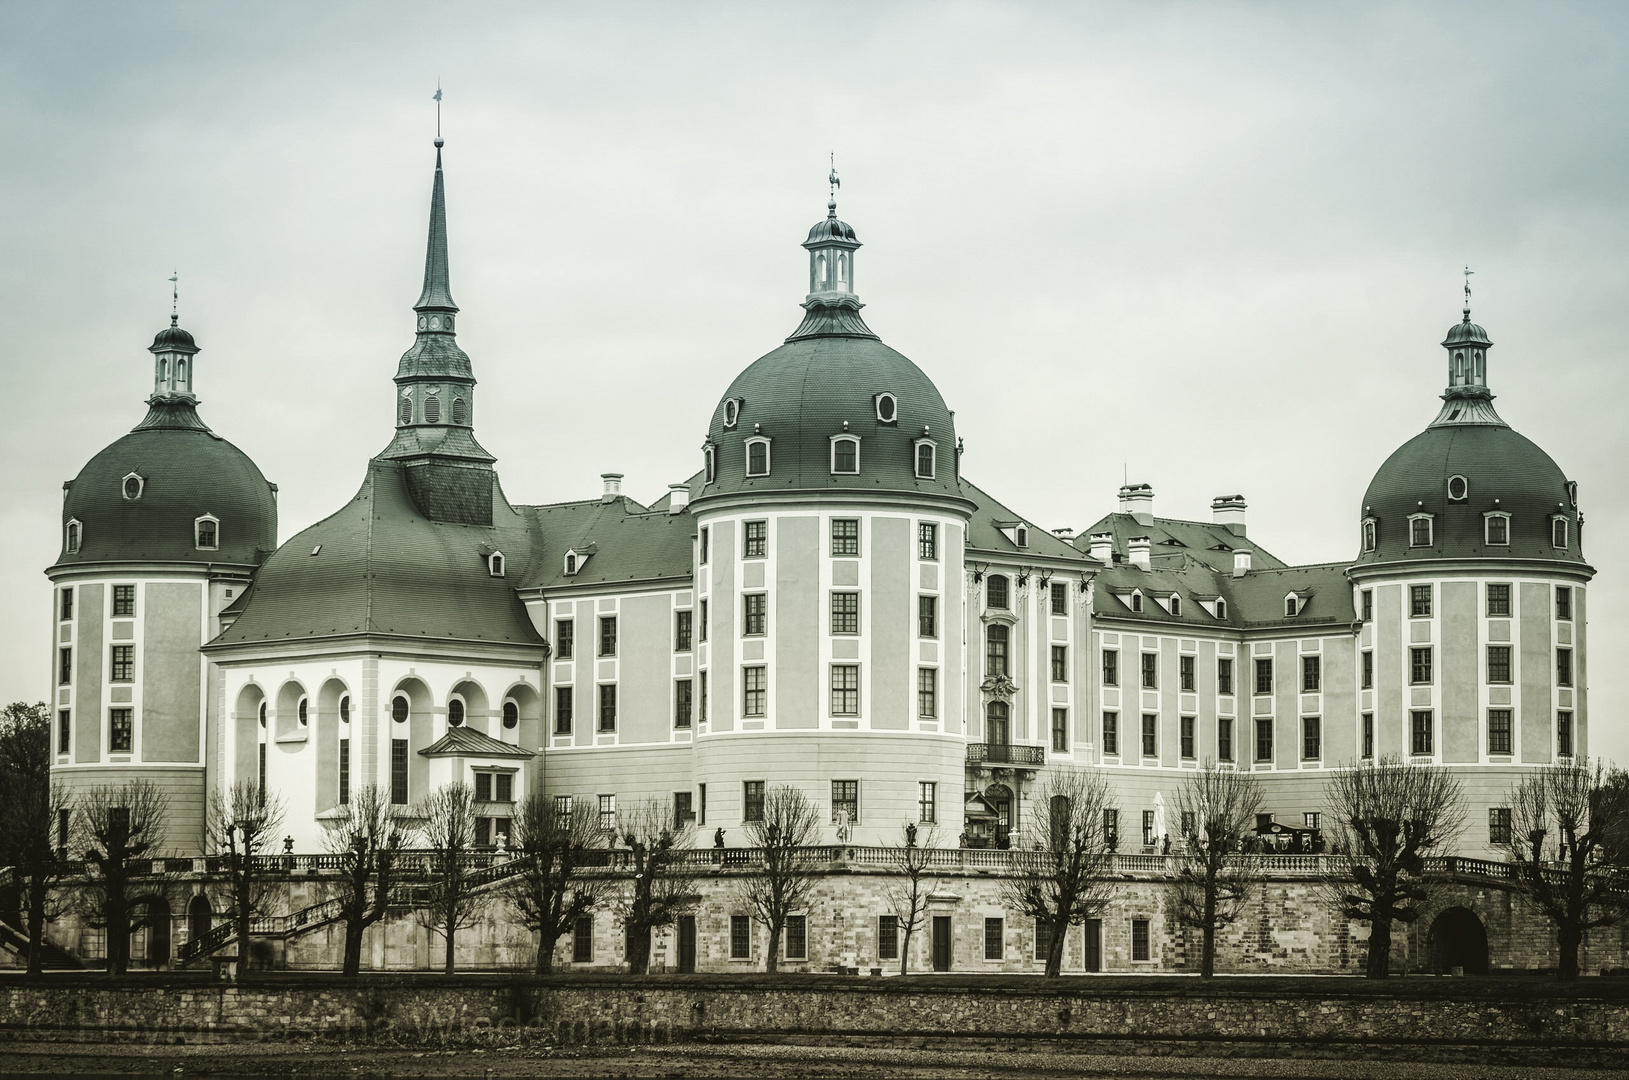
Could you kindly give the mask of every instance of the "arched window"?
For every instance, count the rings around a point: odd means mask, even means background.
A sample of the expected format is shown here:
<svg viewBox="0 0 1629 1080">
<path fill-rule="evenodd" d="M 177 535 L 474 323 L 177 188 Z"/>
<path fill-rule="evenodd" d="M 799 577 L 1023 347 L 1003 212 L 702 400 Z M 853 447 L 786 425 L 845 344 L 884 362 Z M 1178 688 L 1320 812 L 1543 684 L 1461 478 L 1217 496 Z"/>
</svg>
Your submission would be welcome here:
<svg viewBox="0 0 1629 1080">
<path fill-rule="evenodd" d="M 1432 545 L 1432 516 L 1428 514 L 1410 515 L 1410 547 L 1428 547 Z"/>
<path fill-rule="evenodd" d="M 1474 370 L 1475 377 L 1478 382 L 1482 381 L 1485 377 L 1485 358 L 1481 349 L 1474 352 Z"/>
<path fill-rule="evenodd" d="M 350 723 L 350 697 L 347 695 L 341 697 L 339 704 L 339 718 L 342 723 Z"/>
<path fill-rule="evenodd" d="M 452 423 L 456 425 L 462 425 L 466 424 L 466 404 L 463 398 L 455 397 L 452 406 Z"/>
<path fill-rule="evenodd" d="M 1294 617 L 1298 614 L 1299 608 L 1299 602 L 1297 597 L 1293 594 L 1284 597 L 1284 611 L 1285 617 Z"/>
<path fill-rule="evenodd" d="M 187 363 L 185 359 L 177 359 L 176 366 L 176 384 L 179 389 L 185 390 L 187 381 Z"/>
<path fill-rule="evenodd" d="M 1491 546 L 1507 546 L 1510 542 L 1510 515 L 1499 512 L 1491 512 L 1485 515 L 1485 535 L 1486 543 Z"/>
<path fill-rule="evenodd" d="M 303 727 L 308 726 L 309 721 L 308 710 L 308 699 L 302 696 L 299 700 L 297 706 L 297 717 L 299 725 Z"/>
<path fill-rule="evenodd" d="M 268 707 L 266 702 L 262 701 L 258 708 L 258 721 L 260 729 L 265 729 L 267 724 Z"/>
<path fill-rule="evenodd" d="M 564 560 L 564 571 L 566 575 L 572 575 L 576 573 L 578 568 L 578 556 L 574 553 L 567 553 Z"/>
<path fill-rule="evenodd" d="M 199 550 L 218 550 L 219 530 L 219 521 L 212 516 L 206 515 L 195 520 L 195 547 Z"/>
<path fill-rule="evenodd" d="M 1216 617 L 1219 619 L 1227 619 L 1227 603 L 1225 599 L 1218 599 L 1216 602 Z"/>
<path fill-rule="evenodd" d="M 1005 746 L 1010 743 L 1010 708 L 1008 703 L 1003 701 L 990 701 L 986 708 L 986 743 Z"/>
<path fill-rule="evenodd" d="M 851 436 L 837 436 L 832 439 L 830 470 L 833 474 L 857 474 L 859 470 L 858 460 L 859 456 L 859 440 Z"/>
<path fill-rule="evenodd" d="M 991 575 L 986 581 L 987 607 L 1006 610 L 1009 606 L 1009 579 L 1003 575 Z"/>
<path fill-rule="evenodd" d="M 1131 595 L 1131 608 L 1134 613 L 1141 613 L 1143 610 L 1143 598 L 1140 592 L 1134 591 Z"/>
<path fill-rule="evenodd" d="M 1568 519 L 1558 516 L 1552 519 L 1552 546 L 1557 549 L 1565 549 L 1569 547 L 1569 536 Z"/>
<path fill-rule="evenodd" d="M 716 465 L 715 448 L 709 445 L 704 448 L 704 460 L 705 482 L 709 484 L 716 481 Z"/>
<path fill-rule="evenodd" d="M 824 255 L 819 255 L 816 259 L 816 280 L 817 286 L 823 286 L 827 281 L 827 270 L 826 259 Z"/>
<path fill-rule="evenodd" d="M 747 445 L 747 473 L 748 477 L 767 476 L 770 472 L 770 447 L 767 439 L 755 439 L 749 441 Z"/>
<path fill-rule="evenodd" d="M 519 716 L 517 703 L 511 700 L 503 702 L 502 721 L 504 729 L 513 729 L 517 727 Z"/>
<path fill-rule="evenodd" d="M 915 457 L 915 474 L 917 478 L 934 479 L 936 472 L 936 447 L 934 443 L 925 440 L 917 442 Z"/>
<path fill-rule="evenodd" d="M 450 727 L 460 727 L 465 721 L 465 703 L 460 699 L 454 698 L 448 701 L 448 723 Z"/>
<path fill-rule="evenodd" d="M 837 278 L 839 285 L 847 281 L 847 261 L 846 254 L 839 254 L 837 264 Z"/>
<path fill-rule="evenodd" d="M 400 398 L 399 407 L 399 418 L 398 423 L 401 425 L 409 425 L 412 421 L 412 401 L 410 396 L 405 394 Z"/>
<path fill-rule="evenodd" d="M 1464 366 L 1462 353 L 1455 353 L 1453 358 L 1452 377 L 1451 382 L 1455 385 L 1462 383 L 1464 379 Z"/>
<path fill-rule="evenodd" d="M 1377 542 L 1377 522 L 1373 519 L 1367 519 L 1362 524 L 1362 548 L 1364 552 L 1372 552 L 1376 550 Z"/>
<path fill-rule="evenodd" d="M 408 700 L 405 696 L 399 695 L 392 700 L 392 718 L 394 722 L 404 723 L 408 720 L 410 709 Z"/>
<path fill-rule="evenodd" d="M 82 531 L 82 524 L 76 520 L 72 520 L 65 526 L 65 545 L 68 553 L 78 553 L 81 547 Z"/>
<path fill-rule="evenodd" d="M 439 394 L 432 390 L 426 397 L 424 407 L 424 415 L 426 423 L 439 423 L 440 417 Z"/>
<path fill-rule="evenodd" d="M 1180 616 L 1182 612 L 1182 604 L 1181 597 L 1176 594 L 1172 594 L 1169 599 L 1170 607 L 1170 613 L 1174 616 Z"/>
<path fill-rule="evenodd" d="M 168 382 L 169 378 L 169 363 L 167 357 L 160 357 L 159 380 L 161 384 Z"/>
<path fill-rule="evenodd" d="M 488 557 L 489 575 L 493 577 L 503 577 L 505 574 L 505 560 L 502 552 L 494 552 Z"/>
</svg>

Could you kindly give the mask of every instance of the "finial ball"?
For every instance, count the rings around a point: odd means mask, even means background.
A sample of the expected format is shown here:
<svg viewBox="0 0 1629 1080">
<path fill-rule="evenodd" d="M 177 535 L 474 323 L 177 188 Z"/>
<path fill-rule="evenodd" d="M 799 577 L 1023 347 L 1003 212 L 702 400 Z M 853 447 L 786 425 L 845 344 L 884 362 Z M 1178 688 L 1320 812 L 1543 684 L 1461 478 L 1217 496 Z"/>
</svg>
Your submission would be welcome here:
<svg viewBox="0 0 1629 1080">
<path fill-rule="evenodd" d="M 438 136 L 434 141 L 434 146 L 439 149 L 444 146 L 444 139 Z"/>
</svg>

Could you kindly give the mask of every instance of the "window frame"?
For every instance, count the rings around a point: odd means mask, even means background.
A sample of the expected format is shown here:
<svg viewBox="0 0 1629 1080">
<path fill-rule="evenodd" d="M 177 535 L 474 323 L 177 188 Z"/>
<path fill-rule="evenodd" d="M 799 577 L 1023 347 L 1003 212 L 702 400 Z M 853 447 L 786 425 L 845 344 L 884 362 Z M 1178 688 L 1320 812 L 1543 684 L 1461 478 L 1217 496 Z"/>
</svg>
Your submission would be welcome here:
<svg viewBox="0 0 1629 1080">
<path fill-rule="evenodd" d="M 557 685 L 555 687 L 555 700 L 553 734 L 557 736 L 569 736 L 573 734 L 574 716 L 574 685 Z M 565 709 L 561 708 L 564 703 Z"/>
<path fill-rule="evenodd" d="M 1050 644 L 1050 681 L 1054 683 L 1065 683 L 1069 682 L 1068 667 L 1068 646 L 1064 644 Z"/>
<path fill-rule="evenodd" d="M 861 470 L 860 457 L 860 436 L 847 432 L 829 437 L 829 471 L 831 475 L 857 476 Z M 839 468 L 839 447 L 844 443 L 852 448 L 853 460 L 853 468 Z"/>
<path fill-rule="evenodd" d="M 937 441 L 927 438 L 917 438 L 913 444 L 913 471 L 916 479 L 936 479 L 937 463 Z M 927 461 L 927 470 L 922 469 L 925 453 Z"/>
<path fill-rule="evenodd" d="M 1557 585 L 1555 589 L 1556 620 L 1561 621 L 1573 621 L 1573 587 L 1565 585 Z"/>
<path fill-rule="evenodd" d="M 1507 845 L 1511 842 L 1512 826 L 1512 812 L 1510 807 L 1489 807 L 1489 823 L 1488 842 L 1490 846 L 1498 847 Z"/>
<path fill-rule="evenodd" d="M 938 682 L 938 668 L 929 666 L 918 666 L 917 692 L 918 720 L 937 720 Z"/>
<path fill-rule="evenodd" d="M 1435 739 L 1434 720 L 1434 711 L 1430 709 L 1411 709 L 1410 714 L 1410 757 L 1434 756 Z"/>
<path fill-rule="evenodd" d="M 1118 687 L 1120 683 L 1119 667 L 1118 662 L 1119 648 L 1104 648 L 1100 650 L 1102 658 L 1101 669 L 1102 685 Z"/>
<path fill-rule="evenodd" d="M 938 561 L 939 535 L 939 524 L 932 522 L 918 522 L 918 558 L 923 561 Z"/>
<path fill-rule="evenodd" d="M 134 754 L 134 730 L 135 708 L 129 705 L 118 705 L 108 709 L 108 754 Z"/>
<path fill-rule="evenodd" d="M 1140 684 L 1142 689 L 1155 690 L 1159 689 L 1159 653 L 1150 651 L 1140 651 Z"/>
<path fill-rule="evenodd" d="M 767 783 L 763 780 L 743 780 L 742 785 L 742 824 L 750 824 L 762 822 L 764 817 Z"/>
<path fill-rule="evenodd" d="M 937 796 L 937 781 L 918 781 L 919 792 L 918 797 L 918 822 L 924 824 L 934 824 L 938 823 L 937 810 L 938 803 Z"/>
<path fill-rule="evenodd" d="M 1179 716 L 1179 758 L 1190 761 L 1197 759 L 1197 721 L 1195 716 L 1189 715 Z"/>
<path fill-rule="evenodd" d="M 1196 692 L 1197 678 L 1197 656 L 1193 654 L 1179 654 L 1179 689 L 1183 692 Z"/>
<path fill-rule="evenodd" d="M 1485 647 L 1486 681 L 1491 684 L 1511 684 L 1513 680 L 1513 646 L 1509 644 L 1490 644 Z"/>
<path fill-rule="evenodd" d="M 1052 582 L 1049 587 L 1050 601 L 1050 611 L 1053 616 L 1068 616 L 1069 586 L 1067 582 Z"/>
<path fill-rule="evenodd" d="M 1255 731 L 1254 762 L 1271 764 L 1273 760 L 1274 743 L 1273 718 L 1269 717 L 1256 717 L 1254 721 L 1255 725 Z"/>
<path fill-rule="evenodd" d="M 1274 658 L 1270 656 L 1258 656 L 1253 658 L 1254 664 L 1254 694 L 1259 697 L 1273 694 L 1274 678 Z"/>
<path fill-rule="evenodd" d="M 1557 647 L 1556 652 L 1556 663 L 1555 670 L 1557 687 L 1574 687 L 1576 671 L 1573 662 L 1573 651 L 1571 647 Z"/>
<path fill-rule="evenodd" d="M 1514 709 L 1508 706 L 1487 709 L 1487 751 L 1489 755 L 1509 756 L 1513 753 Z"/>
<path fill-rule="evenodd" d="M 938 618 L 937 595 L 931 594 L 918 594 L 918 637 L 927 640 L 938 640 Z"/>
<path fill-rule="evenodd" d="M 1234 683 L 1234 657 L 1217 657 L 1217 692 L 1219 696 L 1233 696 L 1235 692 Z"/>
<path fill-rule="evenodd" d="M 1570 550 L 1571 529 L 1569 520 L 1564 514 L 1552 515 L 1551 524 L 1551 544 L 1553 550 Z"/>
<path fill-rule="evenodd" d="M 135 643 L 112 643 L 109 648 L 109 673 L 108 682 L 114 684 L 134 683 L 135 679 Z"/>
<path fill-rule="evenodd" d="M 677 609 L 675 613 L 675 638 L 674 651 L 684 653 L 694 651 L 694 609 Z"/>
<path fill-rule="evenodd" d="M 742 669 L 742 715 L 744 719 L 765 719 L 767 715 L 767 665 L 744 665 Z"/>
<path fill-rule="evenodd" d="M 618 615 L 602 615 L 598 617 L 597 658 L 616 657 L 618 653 L 619 636 Z"/>
<path fill-rule="evenodd" d="M 555 660 L 565 660 L 574 658 L 574 628 L 575 618 L 569 618 L 561 619 L 557 618 L 555 622 Z"/>
<path fill-rule="evenodd" d="M 1233 762 L 1235 758 L 1234 739 L 1233 740 L 1235 718 L 1230 716 L 1225 717 L 1219 716 L 1217 720 L 1217 759 L 1222 762 Z"/>
<path fill-rule="evenodd" d="M 617 682 L 595 684 L 598 686 L 597 697 L 596 734 L 615 734 L 618 729 L 618 705 Z"/>
<path fill-rule="evenodd" d="M 1574 714 L 1571 709 L 1556 711 L 1556 742 L 1557 756 L 1570 758 L 1574 755 L 1575 747 L 1575 733 L 1573 727 L 1573 720 Z"/>
<path fill-rule="evenodd" d="M 211 514 L 203 514 L 194 519 L 194 528 L 195 550 L 206 551 L 218 551 L 220 547 L 220 519 Z M 210 528 L 212 535 L 211 542 L 205 543 L 205 534 L 206 526 Z"/>
<path fill-rule="evenodd" d="M 1434 514 L 1421 512 L 1408 515 L 1408 536 L 1410 548 L 1429 548 L 1434 546 Z M 1422 523 L 1424 527 L 1425 542 L 1419 542 L 1419 527 Z"/>
<path fill-rule="evenodd" d="M 1302 716 L 1301 721 L 1302 734 L 1301 758 L 1302 762 L 1322 760 L 1322 741 L 1321 716 Z"/>
<path fill-rule="evenodd" d="M 860 783 L 858 779 L 849 779 L 834 779 L 830 781 L 831 801 L 830 814 L 831 824 L 842 824 L 844 820 L 839 818 L 839 807 L 850 807 L 850 815 L 846 820 L 851 824 L 860 824 Z"/>
<path fill-rule="evenodd" d="M 834 663 L 829 666 L 828 688 L 830 713 L 833 717 L 856 718 L 861 715 L 860 702 L 860 665 L 856 663 Z"/>
<path fill-rule="evenodd" d="M 746 592 L 742 594 L 741 631 L 742 637 L 761 637 L 767 635 L 767 621 L 768 617 L 767 592 Z"/>
<path fill-rule="evenodd" d="M 1511 543 L 1511 513 L 1503 511 L 1488 511 L 1483 513 L 1484 525 L 1484 542 L 1486 546 L 1510 547 Z M 1498 540 L 1494 539 L 1494 521 L 1502 522 L 1503 539 Z"/>
<path fill-rule="evenodd" d="M 694 723 L 694 681 L 689 677 L 674 679 L 674 729 L 679 730 L 692 730 Z"/>
<path fill-rule="evenodd" d="M 985 677 L 1010 676 L 1011 670 L 1011 653 L 1010 630 L 1005 624 L 993 623 L 986 627 L 985 638 Z"/>
<path fill-rule="evenodd" d="M 1141 713 L 1140 741 L 1139 748 L 1142 759 L 1158 758 L 1158 713 Z"/>
<path fill-rule="evenodd" d="M 111 588 L 111 596 L 110 617 L 115 618 L 135 617 L 137 613 L 137 590 L 135 584 L 114 584 Z"/>
<path fill-rule="evenodd" d="M 1051 709 L 1051 749 L 1053 753 L 1062 754 L 1068 754 L 1070 749 L 1069 743 L 1068 708 L 1054 705 Z"/>
<path fill-rule="evenodd" d="M 1512 616 L 1512 585 L 1507 583 L 1488 582 L 1486 586 L 1485 603 L 1486 616 L 1492 618 L 1507 618 Z"/>
<path fill-rule="evenodd" d="M 858 636 L 861 632 L 861 611 L 860 594 L 858 590 L 842 589 L 831 591 L 829 595 L 829 633 L 833 636 Z"/>
<path fill-rule="evenodd" d="M 1119 714 L 1117 710 L 1103 710 L 1101 716 L 1101 733 L 1102 755 L 1108 755 L 1119 756 L 1119 737 L 1118 722 Z"/>
<path fill-rule="evenodd" d="M 1409 588 L 1410 618 L 1433 618 L 1434 604 L 1434 585 L 1427 584 L 1411 584 Z"/>
<path fill-rule="evenodd" d="M 770 476 L 772 472 L 772 440 L 759 434 L 746 438 L 743 443 L 746 457 L 745 474 L 746 478 L 760 478 Z M 754 470 L 754 452 L 758 447 L 762 447 L 762 470 Z"/>
<path fill-rule="evenodd" d="M 984 920 L 983 949 L 983 960 L 988 961 L 1000 962 L 1005 960 L 1005 919 L 1001 916 L 986 916 Z"/>
<path fill-rule="evenodd" d="M 1362 520 L 1361 545 L 1363 553 L 1371 553 L 1377 550 L 1378 532 L 1378 521 L 1373 517 L 1367 517 Z"/>
<path fill-rule="evenodd" d="M 767 558 L 768 523 L 766 519 L 743 520 L 743 535 L 742 558 Z"/>
<path fill-rule="evenodd" d="M 984 593 L 986 610 L 995 610 L 1010 611 L 1011 595 L 1009 578 L 1003 574 L 991 574 L 986 576 Z"/>
<path fill-rule="evenodd" d="M 1410 685 L 1434 685 L 1435 666 L 1434 661 L 1434 645 L 1409 646 L 1409 663 Z"/>
<path fill-rule="evenodd" d="M 1302 694 L 1322 693 L 1321 686 L 1322 671 L 1321 666 L 1321 654 L 1301 654 Z"/>
<path fill-rule="evenodd" d="M 834 518 L 829 521 L 829 531 L 830 553 L 832 557 L 860 557 L 860 519 L 855 517 Z M 852 527 L 852 535 L 847 535 L 848 527 Z"/>
</svg>

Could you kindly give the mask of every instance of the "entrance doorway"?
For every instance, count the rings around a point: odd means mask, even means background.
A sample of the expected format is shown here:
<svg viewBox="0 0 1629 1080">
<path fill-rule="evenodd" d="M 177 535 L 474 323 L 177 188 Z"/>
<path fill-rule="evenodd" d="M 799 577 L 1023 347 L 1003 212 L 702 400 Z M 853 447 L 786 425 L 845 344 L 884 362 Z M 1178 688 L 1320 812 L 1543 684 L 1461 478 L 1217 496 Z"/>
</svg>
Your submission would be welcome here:
<svg viewBox="0 0 1629 1080">
<path fill-rule="evenodd" d="M 1453 907 L 1441 912 L 1432 923 L 1428 938 L 1433 972 L 1440 974 L 1453 974 L 1456 968 L 1465 975 L 1486 975 L 1489 968 L 1489 953 L 1485 930 L 1479 918 L 1469 908 Z"/>
<path fill-rule="evenodd" d="M 934 971 L 950 971 L 952 964 L 952 953 L 951 916 L 934 916 L 932 920 L 931 939 L 932 966 Z"/>
<path fill-rule="evenodd" d="M 1102 968 L 1102 919 L 1086 919 L 1083 925 L 1084 951 L 1084 971 L 1089 972 L 1100 972 Z"/>
<path fill-rule="evenodd" d="M 188 927 L 190 940 L 196 940 L 207 934 L 213 926 L 213 912 L 208 898 L 201 893 L 193 897 L 188 906 Z"/>
<path fill-rule="evenodd" d="M 696 921 L 693 915 L 678 916 L 678 971 L 683 974 L 694 973 L 696 964 Z"/>
</svg>

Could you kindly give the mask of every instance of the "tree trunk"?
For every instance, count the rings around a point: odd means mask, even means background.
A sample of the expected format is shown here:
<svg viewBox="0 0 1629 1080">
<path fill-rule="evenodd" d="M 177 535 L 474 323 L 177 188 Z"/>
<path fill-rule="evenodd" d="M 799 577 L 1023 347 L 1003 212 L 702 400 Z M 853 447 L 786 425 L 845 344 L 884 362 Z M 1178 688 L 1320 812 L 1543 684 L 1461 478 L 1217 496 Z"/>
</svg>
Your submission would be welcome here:
<svg viewBox="0 0 1629 1080">
<path fill-rule="evenodd" d="M 241 907 L 236 914 L 237 947 L 239 956 L 238 971 L 240 979 L 249 970 L 250 962 L 249 931 L 250 921 L 247 911 Z"/>
<path fill-rule="evenodd" d="M 115 974 L 127 973 L 129 952 L 129 935 L 128 912 L 119 903 L 107 907 L 106 946 L 108 972 Z"/>
<path fill-rule="evenodd" d="M 1368 978 L 1383 979 L 1389 977 L 1389 957 L 1392 940 L 1392 927 L 1390 918 L 1376 918 L 1371 919 L 1369 945 L 1366 968 L 1366 974 Z"/>
<path fill-rule="evenodd" d="M 900 975 L 908 975 L 908 967 L 911 941 L 914 931 L 908 927 L 904 931 L 900 955 Z"/>
<path fill-rule="evenodd" d="M 1579 954 L 1582 937 L 1582 929 L 1571 923 L 1559 925 L 1558 930 L 1559 959 L 1558 976 L 1563 979 L 1575 979 L 1579 977 Z"/>
<path fill-rule="evenodd" d="M 779 922 L 771 921 L 770 926 L 770 932 L 767 952 L 765 959 L 765 973 L 774 973 L 778 971 L 778 962 L 782 927 Z"/>
<path fill-rule="evenodd" d="M 1045 965 L 1045 973 L 1047 977 L 1060 977 L 1066 941 L 1068 922 L 1060 920 L 1053 922 Z M 1056 922 L 1062 922 L 1061 928 Z"/>
<path fill-rule="evenodd" d="M 627 957 L 631 974 L 647 974 L 649 959 L 651 930 L 649 926 L 630 925 L 626 932 Z"/>
<path fill-rule="evenodd" d="M 1214 878 L 1207 880 L 1205 902 L 1205 919 L 1202 931 L 1201 977 L 1210 977 L 1214 976 L 1216 915 L 1216 886 Z"/>
<path fill-rule="evenodd" d="M 555 942 L 547 939 L 547 935 L 540 932 L 535 968 L 535 973 L 539 975 L 552 974 L 554 947 Z"/>
<path fill-rule="evenodd" d="M 455 969 L 455 952 L 456 912 L 449 904 L 444 931 L 445 945 L 444 974 L 453 974 Z"/>
<path fill-rule="evenodd" d="M 342 974 L 352 977 L 359 975 L 361 946 L 364 928 L 359 919 L 347 919 Z"/>
<path fill-rule="evenodd" d="M 44 898 L 35 881 L 31 881 L 29 886 L 31 899 L 28 921 L 28 975 L 39 975 L 43 973 L 44 913 L 43 906 Z"/>
</svg>

